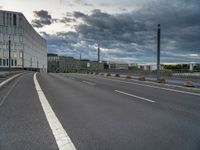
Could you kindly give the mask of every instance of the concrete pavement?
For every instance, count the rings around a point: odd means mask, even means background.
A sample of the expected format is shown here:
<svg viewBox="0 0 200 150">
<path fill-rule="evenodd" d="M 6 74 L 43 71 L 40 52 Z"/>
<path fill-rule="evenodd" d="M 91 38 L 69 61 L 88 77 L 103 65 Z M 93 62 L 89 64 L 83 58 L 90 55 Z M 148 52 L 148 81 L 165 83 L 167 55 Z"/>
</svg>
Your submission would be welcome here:
<svg viewBox="0 0 200 150">
<path fill-rule="evenodd" d="M 180 90 L 183 92 L 179 92 L 175 89 L 168 90 L 160 87 L 154 88 L 154 87 L 125 82 L 121 82 L 116 80 L 92 76 L 88 76 L 76 74 L 37 74 L 38 81 L 52 109 L 65 130 L 78 150 L 122 150 L 153 150 L 157 149 L 168 150 L 200 150 L 200 93 L 196 92 Z M 18 78 L 10 83 L 0 91 L 0 101 L 7 95 L 2 106 L 0 106 L 0 122 L 4 122 L 0 124 L 0 144 L 2 149 L 15 149 L 19 150 L 28 149 L 58 149 L 55 138 L 49 126 L 38 97 L 33 80 L 33 74 L 29 73 Z"/>
</svg>

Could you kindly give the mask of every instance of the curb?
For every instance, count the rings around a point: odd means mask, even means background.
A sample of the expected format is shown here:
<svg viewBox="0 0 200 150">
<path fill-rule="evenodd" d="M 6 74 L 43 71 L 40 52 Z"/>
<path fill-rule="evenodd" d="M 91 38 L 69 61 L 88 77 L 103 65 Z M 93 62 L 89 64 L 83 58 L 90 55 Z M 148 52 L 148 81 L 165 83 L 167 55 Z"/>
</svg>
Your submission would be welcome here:
<svg viewBox="0 0 200 150">
<path fill-rule="evenodd" d="M 142 81 L 138 80 L 131 78 L 133 79 L 128 79 L 131 81 L 135 81 L 141 83 L 154 84 L 152 85 L 159 86 L 164 86 L 174 88 L 179 88 L 185 90 L 190 90 L 198 92 L 200 91 L 200 88 L 194 87 L 187 87 L 179 85 L 177 85 L 166 83 L 158 83 L 146 80 L 147 81 Z M 126 80 L 126 77 L 123 75 L 122 74 L 120 78 L 116 78 L 115 75 L 116 74 L 111 74 L 111 76 L 108 76 L 108 78 L 119 80 L 123 80 L 122 81 Z M 105 78 L 107 78 L 106 76 L 102 76 Z"/>
<path fill-rule="evenodd" d="M 9 78 L 6 80 L 0 83 L 0 89 L 5 85 L 8 83 L 22 74 L 24 73 L 20 73 L 15 75 L 14 75 Z"/>
</svg>

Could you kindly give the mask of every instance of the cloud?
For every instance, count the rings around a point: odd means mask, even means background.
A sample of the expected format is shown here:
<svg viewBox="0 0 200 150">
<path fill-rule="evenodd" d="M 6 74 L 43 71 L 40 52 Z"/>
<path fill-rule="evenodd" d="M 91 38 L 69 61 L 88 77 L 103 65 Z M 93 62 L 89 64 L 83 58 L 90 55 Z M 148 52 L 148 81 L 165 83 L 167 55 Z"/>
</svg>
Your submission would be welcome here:
<svg viewBox="0 0 200 150">
<path fill-rule="evenodd" d="M 110 14 L 101 10 L 97 9 L 94 10 L 89 14 L 77 11 L 62 19 L 62 23 L 66 23 L 72 21 L 76 22 L 73 32 L 69 32 L 57 33 L 46 38 L 50 41 L 49 43 L 49 51 L 53 52 L 54 50 L 59 53 L 76 57 L 81 53 L 91 59 L 96 59 L 97 51 L 96 53 L 97 43 L 100 41 L 102 49 L 101 56 L 102 60 L 126 60 L 130 62 L 136 62 L 140 63 L 151 62 L 156 62 L 156 33 L 157 23 L 161 24 L 161 61 L 165 62 L 188 61 L 196 61 L 200 62 L 199 58 L 194 56 L 199 53 L 200 47 L 199 43 L 200 35 L 200 0 L 175 0 L 161 1 L 155 0 L 137 10 L 130 12 L 127 11 L 123 13 L 115 14 Z"/>
<path fill-rule="evenodd" d="M 48 11 L 44 10 L 39 10 L 41 11 L 35 11 L 33 12 L 34 14 L 35 19 L 32 20 L 32 25 L 37 28 L 41 28 L 45 26 L 46 25 L 50 25 L 52 24 L 54 20 L 53 20 L 51 15 L 50 15 Z"/>
<path fill-rule="evenodd" d="M 78 5 L 89 7 L 94 6 L 92 4 L 87 2 L 84 0 L 60 0 L 60 3 L 61 5 L 66 4 L 71 6 Z"/>
</svg>

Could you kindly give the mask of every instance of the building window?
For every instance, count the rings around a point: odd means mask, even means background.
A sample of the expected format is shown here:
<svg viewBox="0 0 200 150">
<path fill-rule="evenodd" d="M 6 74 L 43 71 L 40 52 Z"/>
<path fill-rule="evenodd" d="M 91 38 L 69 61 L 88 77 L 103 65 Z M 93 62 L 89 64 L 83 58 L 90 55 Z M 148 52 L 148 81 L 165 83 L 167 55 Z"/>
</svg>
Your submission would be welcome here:
<svg viewBox="0 0 200 150">
<path fill-rule="evenodd" d="M 14 64 L 14 60 L 12 58 L 11 62 L 11 66 L 15 65 Z"/>
<path fill-rule="evenodd" d="M 15 66 L 17 66 L 17 60 L 15 60 Z"/>
<path fill-rule="evenodd" d="M 20 40 L 20 42 L 23 42 L 23 36 L 19 36 Z"/>
<path fill-rule="evenodd" d="M 0 57 L 0 67 L 2 64 L 2 59 Z"/>
<path fill-rule="evenodd" d="M 6 61 L 7 60 L 3 59 L 3 66 L 6 66 Z"/>
<path fill-rule="evenodd" d="M 5 20 L 5 13 L 3 13 L 3 25 L 5 26 L 6 25 Z"/>
<path fill-rule="evenodd" d="M 6 60 L 6 64 L 8 67 L 9 63 L 9 60 L 7 58 Z"/>
<path fill-rule="evenodd" d="M 13 14 L 13 25 L 16 26 L 17 25 L 16 18 L 17 20 L 16 14 Z"/>
<path fill-rule="evenodd" d="M 10 26 L 11 26 L 11 14 L 9 13 L 7 13 L 7 25 Z"/>
<path fill-rule="evenodd" d="M 19 17 L 19 26 L 22 27 L 23 27 L 23 16 L 21 14 Z"/>
</svg>

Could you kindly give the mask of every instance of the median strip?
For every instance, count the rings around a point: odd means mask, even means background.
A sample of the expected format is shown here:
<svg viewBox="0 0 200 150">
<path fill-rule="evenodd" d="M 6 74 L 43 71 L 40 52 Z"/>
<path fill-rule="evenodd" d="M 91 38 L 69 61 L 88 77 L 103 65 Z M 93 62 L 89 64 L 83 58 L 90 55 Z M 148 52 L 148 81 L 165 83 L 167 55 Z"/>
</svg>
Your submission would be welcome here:
<svg viewBox="0 0 200 150">
<path fill-rule="evenodd" d="M 142 100 L 147 101 L 152 103 L 156 102 L 155 101 L 145 98 L 135 95 L 131 94 L 121 91 L 117 90 L 114 90 L 115 92 L 126 95 L 132 97 Z"/>
<path fill-rule="evenodd" d="M 36 90 L 38 94 L 39 98 L 40 101 L 44 112 L 50 127 L 52 131 L 56 142 L 59 149 L 60 150 L 76 150 L 76 149 L 70 138 L 64 129 L 62 125 L 56 116 L 48 101 L 39 84 L 36 75 L 38 73 L 35 73 L 33 78 L 34 80 Z"/>
</svg>

